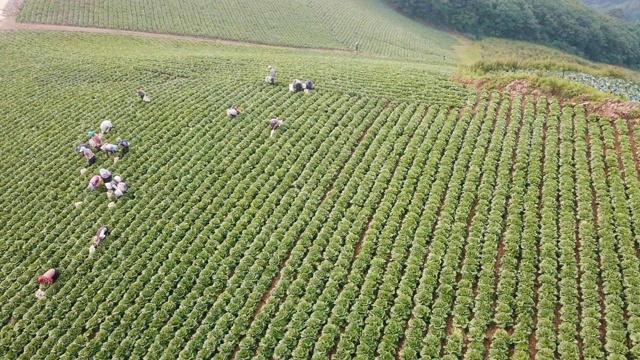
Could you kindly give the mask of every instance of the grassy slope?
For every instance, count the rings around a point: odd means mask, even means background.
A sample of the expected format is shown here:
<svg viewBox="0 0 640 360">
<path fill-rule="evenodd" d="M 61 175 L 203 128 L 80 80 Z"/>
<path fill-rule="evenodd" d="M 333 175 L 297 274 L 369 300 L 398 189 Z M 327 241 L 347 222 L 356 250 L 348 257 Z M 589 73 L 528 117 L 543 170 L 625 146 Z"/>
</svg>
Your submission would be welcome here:
<svg viewBox="0 0 640 360">
<path fill-rule="evenodd" d="M 544 46 L 525 42 L 493 38 L 487 38 L 476 42 L 465 42 L 457 50 L 462 65 L 472 66 L 481 62 L 487 64 L 509 64 L 521 68 L 563 69 L 581 71 L 598 75 L 607 75 L 636 80 L 640 79 L 639 73 L 627 69 L 606 64 L 596 63 L 574 55 L 563 52 L 559 50 Z"/>
<path fill-rule="evenodd" d="M 460 59 L 460 66 L 457 76 L 467 80 L 477 80 L 488 86 L 501 88 L 518 79 L 526 79 L 536 88 L 541 89 L 545 92 L 565 98 L 581 98 L 601 101 L 622 96 L 634 100 L 638 98 L 637 85 L 640 81 L 640 73 L 624 68 L 589 61 L 583 58 L 551 48 L 531 43 L 493 38 L 487 38 L 480 41 L 472 42 L 464 39 L 456 49 Z"/>
<path fill-rule="evenodd" d="M 439 60 L 446 54 L 451 60 L 455 55 L 449 50 L 458 41 L 448 34 L 425 27 L 389 10 L 381 0 L 337 0 L 315 1 L 291 0 L 224 0 L 218 1 L 196 0 L 187 2 L 172 0 L 152 1 L 109 0 L 97 2 L 90 0 L 26 0 L 18 21 L 102 27 L 165 33 L 184 34 L 299 47 L 329 48 L 353 50 L 356 42 L 360 43 L 360 51 L 381 55 L 416 59 Z"/>
</svg>

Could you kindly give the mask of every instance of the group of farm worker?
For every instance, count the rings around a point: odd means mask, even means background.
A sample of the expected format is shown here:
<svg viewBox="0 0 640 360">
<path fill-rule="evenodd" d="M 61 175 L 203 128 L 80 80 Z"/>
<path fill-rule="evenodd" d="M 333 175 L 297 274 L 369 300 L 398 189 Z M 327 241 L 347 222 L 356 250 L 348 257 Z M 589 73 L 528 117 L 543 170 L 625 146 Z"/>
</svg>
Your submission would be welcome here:
<svg viewBox="0 0 640 360">
<path fill-rule="evenodd" d="M 130 144 L 127 140 L 118 138 L 115 144 L 111 144 L 105 143 L 103 138 L 113 127 L 111 120 L 105 120 L 100 125 L 100 133 L 93 131 L 89 132 L 89 141 L 76 147 L 76 152 L 83 153 L 89 165 L 95 164 L 96 158 L 92 150 L 97 149 L 105 152 L 107 159 L 121 148 L 123 154 L 128 153 Z M 107 188 L 109 197 L 113 191 L 117 199 L 123 196 L 127 191 L 127 186 L 120 176 L 113 176 L 107 169 L 101 168 L 98 175 L 91 177 L 88 188 L 93 191 L 103 184 Z M 100 244 L 109 234 L 109 229 L 105 226 L 101 226 L 92 239 L 92 243 L 89 249 L 89 255 L 93 255 Z M 42 285 L 47 284 L 50 286 L 54 284 L 60 276 L 60 271 L 56 268 L 51 268 L 38 278 L 38 283 Z M 152 101 L 141 88 L 137 93 L 141 101 L 148 102 Z M 39 288 L 34 295 L 39 299 L 43 299 L 46 293 Z M 84 168 L 81 172 L 85 172 Z"/>
<path fill-rule="evenodd" d="M 272 118 L 269 122 L 271 129 L 270 137 L 274 135 L 275 130 L 281 126 L 282 126 L 283 122 L 283 121 L 276 118 Z M 226 110 L 227 115 L 234 119 L 236 117 L 242 112 L 239 110 L 237 105 L 233 105 L 231 108 Z"/>
<path fill-rule="evenodd" d="M 96 157 L 92 150 L 93 149 L 97 149 L 104 152 L 108 160 L 109 155 L 113 155 L 118 151 L 120 146 L 122 149 L 122 153 L 126 154 L 129 150 L 130 143 L 126 140 L 118 138 L 116 144 L 104 143 L 104 135 L 112 129 L 113 125 L 110 120 L 106 120 L 101 123 L 100 128 L 101 132 L 90 131 L 88 134 L 89 138 L 88 142 L 78 145 L 75 150 L 79 153 L 83 153 L 87 161 L 89 166 L 95 163 Z"/>
<path fill-rule="evenodd" d="M 289 86 L 289 90 L 292 92 L 296 92 L 303 91 L 306 93 L 313 88 L 313 81 L 309 80 L 302 82 L 296 78 Z M 272 85 L 276 85 L 276 71 L 273 66 L 269 65 L 268 67 L 269 71 L 269 75 L 266 76 L 265 81 L 266 82 Z"/>
<path fill-rule="evenodd" d="M 128 188 L 125 183 L 120 176 L 113 176 L 109 170 L 103 168 L 99 170 L 99 175 L 94 175 L 89 181 L 88 189 L 92 191 L 96 190 L 99 186 L 104 185 L 107 190 L 113 192 L 117 200 L 125 194 Z"/>
<path fill-rule="evenodd" d="M 38 283 L 42 285 L 46 284 L 50 286 L 54 284 L 60 276 L 60 271 L 56 268 L 51 268 L 38 278 Z M 95 253 L 96 249 L 109 233 L 109 229 L 105 226 L 101 226 L 96 233 L 96 234 L 92 239 L 92 244 L 89 248 L 89 254 L 92 255 Z M 35 295 L 39 300 L 45 297 L 44 291 L 38 290 Z"/>
<path fill-rule="evenodd" d="M 289 85 L 289 90 L 292 92 L 296 92 L 303 91 L 307 94 L 313 87 L 313 82 L 310 80 L 306 80 L 304 83 L 297 79 L 296 79 L 290 84 Z"/>
<path fill-rule="evenodd" d="M 314 87 L 312 80 L 306 80 L 304 83 L 297 79 L 295 79 L 289 86 L 289 90 L 292 92 L 296 92 L 303 91 L 307 94 Z M 276 71 L 273 66 L 269 65 L 268 67 L 269 71 L 269 75 L 265 76 L 265 82 L 266 82 L 272 85 L 276 85 Z M 271 129 L 270 138 L 278 128 L 282 126 L 283 121 L 277 118 L 272 118 L 274 119 L 269 120 L 269 125 Z M 241 112 L 237 105 L 233 105 L 232 107 L 226 110 L 226 114 L 232 118 L 236 118 Z"/>
</svg>

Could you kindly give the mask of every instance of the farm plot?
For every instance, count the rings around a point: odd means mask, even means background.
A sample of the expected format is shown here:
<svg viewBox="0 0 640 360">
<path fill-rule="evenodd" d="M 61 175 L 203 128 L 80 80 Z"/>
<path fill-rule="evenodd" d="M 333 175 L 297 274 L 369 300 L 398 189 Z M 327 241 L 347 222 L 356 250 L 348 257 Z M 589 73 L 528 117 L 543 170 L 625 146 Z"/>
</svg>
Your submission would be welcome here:
<svg viewBox="0 0 640 360">
<path fill-rule="evenodd" d="M 52 0 L 26 0 L 17 21 L 50 24 L 72 25 L 210 37 L 296 47 L 355 50 L 355 45 L 359 42 L 358 50 L 365 53 L 394 57 L 443 62 L 443 56 L 447 56 L 445 63 L 454 64 L 456 56 L 452 48 L 459 43 L 452 35 L 419 24 L 395 12 L 380 0 L 336 0 L 314 1 L 286 0 L 224 0 L 212 1 L 200 0 L 185 2 L 172 0 L 152 1 L 109 0 L 105 1 L 81 0 L 64 1 Z"/>
<path fill-rule="evenodd" d="M 0 80 L 2 175 L 0 186 L 0 269 L 0 353 L 9 359 L 28 358 L 297 359 L 532 358 L 622 358 L 639 356 L 638 300 L 640 227 L 639 128 L 633 123 L 598 118 L 552 99 L 490 92 L 468 93 L 426 65 L 303 53 L 312 71 L 289 57 L 295 52 L 107 36 L 13 33 L 0 35 Z M 80 174 L 86 163 L 72 148 L 106 117 L 114 122 L 113 136 L 131 140 L 132 150 L 116 164 L 99 153 L 97 164 Z M 100 166 L 122 175 L 131 189 L 111 210 L 105 193 L 86 191 L 87 180 Z M 317 89 L 308 93 L 289 94 L 284 83 L 273 87 L 262 81 L 267 64 L 277 64 L 281 77 L 306 76 L 316 80 Z M 61 277 L 40 302 L 35 297 L 38 276 L 53 265 L 61 270 Z M 92 235 L 101 224 L 113 231 L 92 257 L 86 253 Z M 277 115 L 285 124 L 270 139 L 267 121 Z M 223 111 L 236 102 L 243 111 L 238 119 L 229 120 Z M 137 101 L 134 90 L 143 86 L 154 100 L 148 104 Z M 370 85 L 385 70 L 385 86 Z"/>
</svg>

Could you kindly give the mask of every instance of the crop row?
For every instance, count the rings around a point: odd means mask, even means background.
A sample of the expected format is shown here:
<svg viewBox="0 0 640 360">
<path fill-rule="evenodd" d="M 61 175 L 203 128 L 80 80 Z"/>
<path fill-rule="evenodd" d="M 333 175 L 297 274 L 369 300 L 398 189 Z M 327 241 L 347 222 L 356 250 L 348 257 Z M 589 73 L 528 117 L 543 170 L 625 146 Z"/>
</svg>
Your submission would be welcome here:
<svg viewBox="0 0 640 360">
<path fill-rule="evenodd" d="M 165 53 L 142 41 L 136 51 L 132 39 L 104 37 L 102 46 L 113 51 L 113 61 L 107 63 L 96 39 L 85 35 L 2 34 L 0 42 L 12 50 L 0 56 L 12 65 L 12 71 L 0 70 L 0 76 L 23 93 L 0 88 L 2 172 L 0 263 L 0 351 L 6 359 L 49 358 L 213 359 L 286 358 L 304 359 L 525 358 L 628 358 L 639 354 L 640 300 L 636 295 L 640 273 L 637 250 L 640 239 L 640 187 L 634 150 L 639 131 L 626 121 L 611 121 L 587 114 L 583 106 L 560 105 L 557 100 L 492 92 L 466 93 L 419 65 L 366 59 L 319 58 L 310 71 L 326 83 L 310 93 L 289 94 L 283 86 L 269 86 L 259 81 L 261 63 L 283 60 L 285 74 L 305 67 L 286 59 L 287 50 L 264 52 L 220 46 L 214 54 L 208 44 L 163 43 L 170 51 Z M 90 168 L 72 149 L 106 117 L 115 124 L 110 136 L 130 139 L 132 147 L 117 163 L 98 154 L 97 164 Z M 124 176 L 131 190 L 110 210 L 105 192 L 87 192 L 85 184 L 98 165 Z M 63 274 L 40 302 L 34 296 L 37 276 L 50 267 L 58 267 Z M 107 225 L 112 232 L 92 258 L 85 250 L 98 225 Z M 138 102 L 133 89 L 146 78 L 153 103 Z M 42 47 L 27 66 L 20 63 L 21 45 Z M 276 115 L 284 120 L 283 126 L 270 138 L 267 120 Z M 243 111 L 237 119 L 228 119 L 223 110 L 236 102 Z M 43 39 L 66 41 L 65 51 L 46 46 Z M 66 51 L 84 59 L 74 72 Z M 434 80 L 429 88 L 420 89 L 420 76 Z M 399 74 L 409 70 L 405 83 L 397 81 Z M 33 65 L 41 69 L 33 81 Z M 369 80 L 386 73 L 377 84 Z"/>
<path fill-rule="evenodd" d="M 386 56 L 434 61 L 442 61 L 442 55 L 454 56 L 451 47 L 456 41 L 450 34 L 437 31 L 413 22 L 402 15 L 389 11 L 388 5 L 380 1 L 353 0 L 348 2 L 336 0 L 327 0 L 323 2 L 303 3 L 291 0 L 265 2 L 256 0 L 218 1 L 214 4 L 202 0 L 192 1 L 186 6 L 178 6 L 170 1 L 138 2 L 126 0 L 109 0 L 98 4 L 85 0 L 73 0 L 63 4 L 38 0 L 28 0 L 18 15 L 18 21 L 27 22 L 83 26 L 200 36 L 297 47 L 354 50 L 357 42 L 359 52 Z M 360 16 L 349 16 L 356 12 Z"/>
<path fill-rule="evenodd" d="M 518 359 L 530 359 L 529 346 L 531 334 L 534 329 L 535 303 L 535 288 L 540 230 L 539 218 L 540 212 L 540 189 L 543 179 L 542 158 L 544 154 L 544 143 L 545 137 L 544 128 L 546 117 L 547 98 L 539 98 L 533 115 L 528 107 L 526 111 L 529 116 L 534 116 L 533 125 L 533 135 L 529 160 L 530 164 L 527 176 L 527 186 L 525 196 L 522 238 L 520 244 L 521 256 L 517 274 L 517 283 L 514 308 L 515 318 L 511 340 L 514 349 L 513 358 Z"/>
</svg>

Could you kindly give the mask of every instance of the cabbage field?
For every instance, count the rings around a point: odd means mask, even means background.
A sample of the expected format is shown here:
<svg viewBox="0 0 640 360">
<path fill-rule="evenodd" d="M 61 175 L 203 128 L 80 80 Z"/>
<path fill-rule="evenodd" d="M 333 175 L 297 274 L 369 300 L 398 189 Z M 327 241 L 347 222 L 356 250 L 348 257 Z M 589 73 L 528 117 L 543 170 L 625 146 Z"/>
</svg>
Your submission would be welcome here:
<svg viewBox="0 0 640 360">
<path fill-rule="evenodd" d="M 449 64 L 454 63 L 456 55 L 451 47 L 459 43 L 454 36 L 419 24 L 393 11 L 381 0 L 334 0 L 312 1 L 290 0 L 191 0 L 187 3 L 173 0 L 67 0 L 24 0 L 23 9 L 16 18 L 21 22 L 85 26 L 209 37 L 297 47 L 354 50 L 358 42 L 358 50 L 363 53 L 430 61 L 443 61 L 445 55 Z"/>
<path fill-rule="evenodd" d="M 438 62 L 412 62 L 307 51 L 271 49 L 105 35 L 13 32 L 0 34 L 0 152 L 0 209 L 0 354 L 7 359 L 329 359 L 531 359 L 623 359 L 640 357 L 640 176 L 637 149 L 640 133 L 637 123 L 597 118 L 580 106 L 565 105 L 552 98 L 471 90 L 447 80 L 452 69 Z M 73 149 L 107 117 L 115 125 L 108 137 L 129 139 L 132 149 L 116 163 L 97 153 L 98 162 L 81 175 L 87 164 Z M 88 192 L 87 181 L 101 166 L 122 177 L 130 189 L 112 210 L 104 190 Z M 35 297 L 38 276 L 55 266 L 62 274 L 41 301 Z M 94 232 L 103 224 L 112 232 L 90 258 L 87 250 Z M 308 93 L 289 93 L 286 84 L 294 78 L 314 80 L 316 88 Z M 264 83 L 268 64 L 278 69 L 278 86 Z M 285 124 L 270 138 L 268 120 L 277 115 Z M 231 121 L 224 111 L 236 103 L 243 113 Z M 142 87 L 154 101 L 142 104 L 135 94 Z"/>
</svg>

